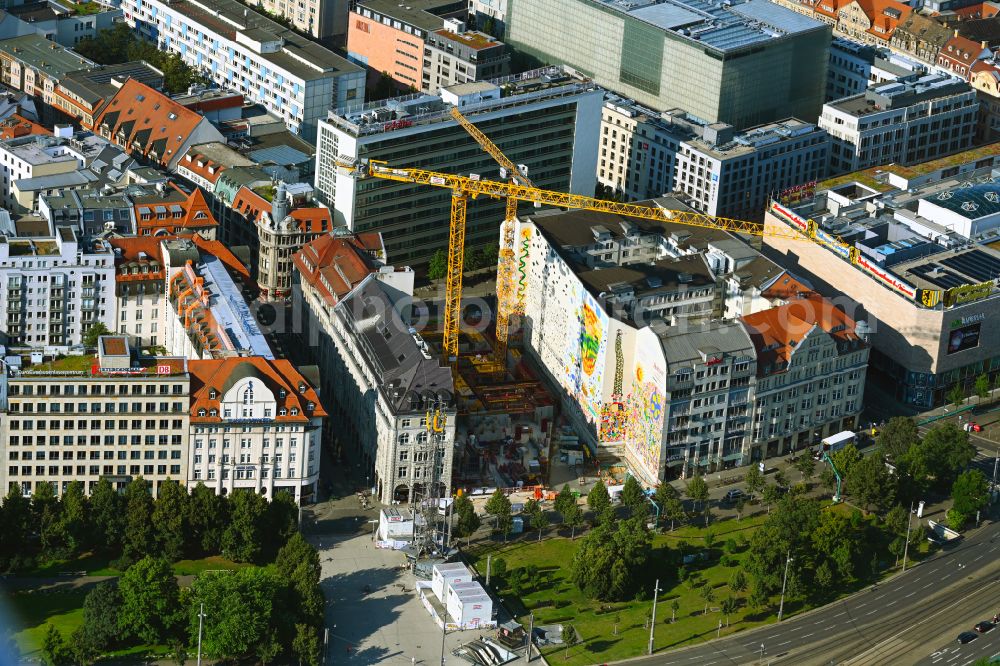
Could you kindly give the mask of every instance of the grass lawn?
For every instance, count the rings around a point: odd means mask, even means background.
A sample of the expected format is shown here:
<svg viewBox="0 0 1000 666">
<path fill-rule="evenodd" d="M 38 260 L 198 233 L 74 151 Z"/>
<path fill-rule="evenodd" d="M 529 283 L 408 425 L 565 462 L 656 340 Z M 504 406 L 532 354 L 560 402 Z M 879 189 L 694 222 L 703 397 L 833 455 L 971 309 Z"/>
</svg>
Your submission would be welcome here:
<svg viewBox="0 0 1000 666">
<path fill-rule="evenodd" d="M 54 624 L 67 639 L 83 622 L 83 604 L 86 591 L 69 591 L 55 593 L 33 592 L 21 592 L 4 596 L 13 616 L 12 622 L 17 633 L 14 637 L 25 659 L 36 656 L 41 647 L 48 624 Z"/>
<path fill-rule="evenodd" d="M 565 647 L 542 649 L 552 662 L 576 665 L 601 663 L 645 654 L 649 636 L 648 620 L 652 605 L 652 581 L 647 600 L 614 603 L 591 600 L 584 596 L 571 581 L 568 567 L 582 539 L 555 537 L 538 542 L 530 538 L 513 544 L 486 543 L 467 551 L 469 561 L 479 572 L 485 572 L 487 556 L 503 557 L 508 571 L 534 564 L 541 573 L 541 582 L 533 589 L 525 589 L 518 598 L 508 589 L 500 595 L 508 609 L 526 626 L 529 612 L 534 612 L 534 626 L 572 622 L 581 642 L 569 650 L 567 661 Z M 722 620 L 721 635 L 727 635 L 774 621 L 776 613 L 770 610 L 758 611 L 747 607 L 741 596 L 731 591 L 727 583 L 746 555 L 745 548 L 738 547 L 730 567 L 719 564 L 725 542 L 730 539 L 743 544 L 767 517 L 763 513 L 738 521 L 730 519 L 711 524 L 710 529 L 715 537 L 710 562 L 686 565 L 714 590 L 714 600 L 707 606 L 698 588 L 676 580 L 676 566 L 669 563 L 666 554 L 684 540 L 694 550 L 703 547 L 706 528 L 691 525 L 654 536 L 649 565 L 650 571 L 662 572 L 656 614 L 655 649 L 662 650 L 716 638 Z M 729 627 L 719 609 L 722 600 L 730 595 L 740 599 L 737 610 L 729 619 Z M 802 599 L 786 598 L 785 615 L 804 611 L 808 606 Z M 675 622 L 671 621 L 674 601 L 678 606 Z M 914 559 L 924 554 L 910 552 Z"/>
<path fill-rule="evenodd" d="M 176 575 L 197 575 L 209 570 L 230 570 L 248 567 L 253 565 L 245 563 L 240 563 L 234 562 L 220 556 L 211 556 L 195 560 L 181 560 L 173 564 L 173 569 Z"/>
</svg>

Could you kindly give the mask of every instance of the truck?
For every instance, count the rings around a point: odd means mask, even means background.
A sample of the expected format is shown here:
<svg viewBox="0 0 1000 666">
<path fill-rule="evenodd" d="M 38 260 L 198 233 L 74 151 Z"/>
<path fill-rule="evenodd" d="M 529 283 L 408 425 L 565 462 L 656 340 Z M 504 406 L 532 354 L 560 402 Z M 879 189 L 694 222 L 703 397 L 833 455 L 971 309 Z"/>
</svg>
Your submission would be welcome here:
<svg viewBox="0 0 1000 666">
<path fill-rule="evenodd" d="M 827 437 L 821 440 L 820 452 L 824 451 L 830 453 L 843 449 L 848 444 L 855 441 L 856 436 L 853 431 L 843 431 Z"/>
</svg>

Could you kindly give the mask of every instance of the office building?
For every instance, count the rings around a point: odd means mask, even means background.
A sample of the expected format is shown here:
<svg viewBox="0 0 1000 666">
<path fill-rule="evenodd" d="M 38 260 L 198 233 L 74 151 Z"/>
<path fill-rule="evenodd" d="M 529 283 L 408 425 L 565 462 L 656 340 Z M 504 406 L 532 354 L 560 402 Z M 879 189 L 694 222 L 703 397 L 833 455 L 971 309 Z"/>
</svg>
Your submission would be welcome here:
<svg viewBox="0 0 1000 666">
<path fill-rule="evenodd" d="M 325 236 L 304 247 L 294 258 L 302 278 L 302 290 L 308 315 L 308 338 L 310 346 L 317 351 L 324 396 L 328 396 L 341 429 L 330 435 L 337 448 L 349 448 L 360 457 L 365 477 L 374 497 L 383 503 L 419 501 L 428 497 L 450 496 L 457 415 L 451 371 L 406 320 L 408 310 L 402 300 L 412 295 L 413 273 L 408 268 L 396 269 L 384 263 L 385 257 L 375 257 L 372 249 L 381 247 L 376 235 L 366 234 L 357 237 Z"/>
<path fill-rule="evenodd" d="M 119 210 L 115 204 L 108 205 L 108 189 L 116 191 L 137 179 L 137 171 L 148 171 L 139 162 L 117 147 L 99 137 L 79 135 L 69 144 L 83 154 L 82 165 L 77 170 L 17 179 L 11 182 L 10 193 L 13 211 L 20 213 L 35 211 L 51 222 L 73 224 L 86 234 L 95 234 L 108 229 L 109 225 L 119 232 L 134 233 L 135 225 L 130 223 L 130 213 L 120 217 L 116 212 L 109 217 L 105 211 L 110 209 Z M 118 194 L 111 194 L 110 200 L 121 198 Z"/>
<path fill-rule="evenodd" d="M 815 119 L 823 102 L 831 27 L 765 0 L 724 3 L 702 1 L 620 3 L 602 0 L 511 0 L 507 7 L 506 43 L 512 48 L 543 62 L 568 65 L 591 75 L 597 84 L 659 111 L 678 107 L 708 122 L 724 122 L 741 129 L 790 117 Z"/>
<path fill-rule="evenodd" d="M 85 167 L 108 145 L 107 141 L 88 132 L 74 133 L 70 126 L 57 126 L 54 136 L 31 135 L 0 142 L 0 173 L 2 177 L 3 207 L 13 211 L 18 205 L 13 187 L 14 183 L 21 180 L 73 173 Z"/>
<path fill-rule="evenodd" d="M 751 459 L 782 455 L 811 446 L 823 438 L 846 430 L 857 431 L 863 398 L 870 348 L 859 333 L 865 330 L 830 301 L 815 295 L 804 298 L 794 298 L 786 304 L 742 317 L 741 321 L 753 342 L 756 359 L 756 375 L 751 440 L 760 448 L 751 454 Z"/>
<path fill-rule="evenodd" d="M 219 494 L 229 494 L 238 489 L 250 490 L 269 499 L 282 490 L 288 490 L 298 503 L 315 499 L 319 480 L 323 425 L 327 413 L 320 402 L 316 367 L 306 366 L 296 369 L 288 360 L 249 357 L 187 361 L 190 378 L 190 430 L 188 436 L 188 484 L 202 482 Z"/>
<path fill-rule="evenodd" d="M 230 244 L 247 245 L 250 250 L 252 270 L 255 276 L 261 299 L 278 301 L 286 299 L 292 292 L 294 268 L 293 255 L 305 244 L 333 230 L 330 208 L 316 205 L 313 196 L 313 187 L 302 182 L 291 186 L 279 181 L 276 186 L 272 184 L 255 188 L 243 186 L 237 192 L 225 217 L 224 236 Z"/>
<path fill-rule="evenodd" d="M 0 432 L 0 482 L 6 487 L 16 483 L 28 497 L 41 483 L 50 483 L 57 494 L 62 494 L 70 482 L 81 481 L 89 494 L 101 479 L 107 479 L 121 492 L 133 478 L 142 477 L 156 494 L 161 483 L 168 479 L 186 483 L 189 455 L 187 450 L 190 397 L 190 377 L 184 357 L 144 357 L 121 336 L 101 336 L 94 356 L 73 356 L 22 367 L 5 363 L 2 379 L 3 388 L 0 408 L 4 412 Z"/>
<path fill-rule="evenodd" d="M 264 0 L 256 6 L 270 14 L 286 19 L 294 29 L 321 40 L 331 39 L 342 41 L 346 35 L 349 10 L 349 0 L 307 0 L 303 1 L 287 0 Z"/>
<path fill-rule="evenodd" d="M 187 64 L 205 73 L 215 83 L 243 94 L 249 101 L 259 104 L 283 120 L 289 130 L 310 141 L 315 140 L 317 123 L 329 110 L 364 98 L 364 69 L 315 43 L 247 8 L 235 0 L 214 0 L 210 4 L 194 0 L 124 0 L 121 5 L 126 20 L 143 38 L 151 40 L 166 51 L 178 53 Z"/>
<path fill-rule="evenodd" d="M 917 12 L 913 12 L 899 23 L 890 40 L 890 47 L 897 52 L 914 57 L 925 63 L 934 64 L 941 49 L 954 35 L 952 30 L 934 18 L 923 15 Z"/>
<path fill-rule="evenodd" d="M 791 118 L 735 133 L 732 127 L 719 123 L 706 126 L 701 136 L 682 143 L 676 159 L 674 190 L 688 194 L 693 208 L 706 214 L 741 219 L 759 219 L 770 194 L 815 181 L 826 176 L 829 168 L 830 141 L 827 132 L 813 124 Z"/>
<path fill-rule="evenodd" d="M 386 75 L 400 88 L 414 91 L 422 89 L 425 49 L 430 33 L 444 28 L 445 17 L 463 16 L 466 10 L 464 0 L 414 0 L 405 4 L 387 0 L 360 0 L 352 5 L 348 26 L 347 45 L 349 57 L 367 67 L 373 83 L 382 75 Z"/>
<path fill-rule="evenodd" d="M 505 33 L 507 4 L 505 0 L 469 0 L 469 15 L 475 22 L 477 29 L 491 35 L 501 36 Z"/>
<path fill-rule="evenodd" d="M 927 73 L 929 66 L 910 57 L 895 53 L 886 48 L 867 45 L 844 38 L 836 38 L 831 45 L 827 85 L 827 102 L 863 93 L 869 87 L 882 83 L 914 80 Z"/>
<path fill-rule="evenodd" d="M 79 11 L 76 5 L 68 0 L 38 0 L 15 5 L 8 3 L 3 10 L 23 22 L 26 28 L 31 29 L 46 39 L 68 48 L 73 48 L 83 39 L 93 39 L 102 31 L 112 28 L 114 24 L 122 20 L 122 10 L 112 6 L 99 6 L 96 11 Z"/>
<path fill-rule="evenodd" d="M 659 197 L 674 190 L 675 165 L 681 142 L 699 135 L 703 130 L 705 123 L 677 109 L 659 112 L 609 93 L 602 110 L 600 152 L 597 169 L 597 181 L 609 195 L 623 197 L 628 201 Z"/>
<path fill-rule="evenodd" d="M 947 394 L 957 386 L 968 393 L 976 377 L 986 373 L 993 382 L 999 366 L 1000 294 L 994 280 L 1000 272 L 1000 253 L 990 244 L 998 226 L 994 200 L 1000 200 L 1000 189 L 993 181 L 993 172 L 1000 159 L 1000 148 L 994 144 L 965 154 L 917 167 L 891 165 L 843 176 L 818 186 L 816 196 L 793 207 L 771 206 L 765 224 L 780 229 L 800 227 L 806 219 L 814 219 L 827 234 L 835 234 L 860 252 L 858 261 L 852 265 L 838 247 L 765 236 L 765 254 L 803 277 L 820 293 L 835 298 L 857 320 L 864 320 L 871 332 L 873 379 L 898 401 L 924 409 L 947 403 Z"/>
<path fill-rule="evenodd" d="M 101 239 L 80 239 L 75 230 L 69 227 L 58 227 L 54 236 L 23 238 L 0 235 L 0 283 L 4 287 L 0 294 L 0 312 L 5 313 L 5 325 L 0 333 L 4 345 L 21 345 L 33 347 L 67 347 L 81 344 L 83 336 L 94 323 L 101 322 L 110 330 L 114 329 L 115 306 L 114 255 L 110 245 Z"/>
<path fill-rule="evenodd" d="M 443 88 L 458 84 L 499 78 L 509 73 L 510 56 L 505 45 L 484 33 L 466 29 L 464 23 L 456 19 L 446 19 L 444 28 L 430 32 L 425 41 L 421 91 L 436 94 Z"/>
<path fill-rule="evenodd" d="M 864 93 L 825 104 L 818 125 L 829 133 L 831 144 L 831 173 L 843 173 L 889 163 L 914 164 L 961 151 L 971 145 L 976 129 L 979 107 L 975 91 L 966 83 L 953 77 L 942 75 L 926 75 L 912 81 L 882 84 L 869 89 Z"/>
<path fill-rule="evenodd" d="M 441 188 L 363 178 L 337 166 L 337 160 L 386 160 L 389 164 L 463 174 L 475 173 L 487 178 L 499 178 L 496 163 L 448 113 L 455 105 L 516 164 L 527 166 L 530 178 L 539 188 L 590 195 L 595 191 L 598 136 L 603 93 L 590 81 L 557 68 L 528 72 L 508 81 L 470 83 L 443 89 L 440 96 L 421 94 L 337 110 L 322 122 L 317 147 L 316 197 L 332 209 L 335 224 L 357 232 L 379 231 L 383 234 L 388 254 L 401 263 L 424 263 L 447 245 L 451 192 Z M 466 242 L 468 248 L 496 241 L 496 227 L 505 215 L 505 202 L 481 197 L 468 203 Z"/>
<path fill-rule="evenodd" d="M 45 114 L 45 107 L 55 107 L 58 85 L 64 77 L 72 72 L 93 67 L 96 64 L 67 48 L 49 40 L 38 34 L 29 34 L 0 41 L 0 62 L 3 83 L 34 96 L 44 104 L 41 110 Z"/>
</svg>

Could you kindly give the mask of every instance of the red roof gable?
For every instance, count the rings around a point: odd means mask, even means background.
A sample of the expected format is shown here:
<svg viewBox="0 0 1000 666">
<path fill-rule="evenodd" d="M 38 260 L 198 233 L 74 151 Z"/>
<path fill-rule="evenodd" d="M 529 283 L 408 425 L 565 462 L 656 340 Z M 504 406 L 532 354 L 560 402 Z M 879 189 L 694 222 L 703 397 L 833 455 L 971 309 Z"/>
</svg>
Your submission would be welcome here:
<svg viewBox="0 0 1000 666">
<path fill-rule="evenodd" d="M 191 193 L 186 193 L 173 183 L 169 183 L 172 191 L 168 190 L 164 195 L 157 194 L 144 197 L 136 197 L 134 208 L 139 234 L 165 235 L 211 229 L 218 225 L 201 190 L 195 186 Z M 180 208 L 179 215 L 173 210 L 174 206 Z"/>
<path fill-rule="evenodd" d="M 338 237 L 328 233 L 307 243 L 293 256 L 293 260 L 302 280 L 316 289 L 330 305 L 334 305 L 349 293 L 366 277 L 377 270 L 377 265 L 370 255 L 368 250 L 358 238 L 352 236 Z"/>
<path fill-rule="evenodd" d="M 306 423 L 313 416 L 327 416 L 314 389 L 287 359 L 269 360 L 259 357 L 235 357 L 226 359 L 192 360 L 187 363 L 191 379 L 191 421 L 201 423 L 218 423 L 222 421 L 220 403 L 232 375 L 238 368 L 241 376 L 253 375 L 263 382 L 275 395 L 278 409 L 286 408 L 286 415 L 275 414 L 275 421 L 284 423 L 297 422 Z M 285 389 L 285 398 L 279 398 L 279 389 Z M 216 391 L 214 400 L 210 397 L 212 389 Z M 201 409 L 205 409 L 205 416 L 198 416 Z M 216 410 L 216 416 L 210 416 L 212 408 Z M 307 409 L 310 402 L 315 406 L 312 410 Z M 300 392 L 300 385 L 305 386 L 305 391 Z M 296 415 L 291 414 L 293 409 L 298 411 Z"/>
</svg>

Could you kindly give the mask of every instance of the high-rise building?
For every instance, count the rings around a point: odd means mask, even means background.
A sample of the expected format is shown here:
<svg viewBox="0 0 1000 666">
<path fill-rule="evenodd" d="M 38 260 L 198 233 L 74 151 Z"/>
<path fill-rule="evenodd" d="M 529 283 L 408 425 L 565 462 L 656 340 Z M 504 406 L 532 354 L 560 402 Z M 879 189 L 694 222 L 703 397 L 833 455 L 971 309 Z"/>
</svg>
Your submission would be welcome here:
<svg viewBox="0 0 1000 666">
<path fill-rule="evenodd" d="M 753 0 L 718 3 L 706 0 L 617 2 L 609 0 L 509 0 L 506 17 L 506 43 L 514 49 L 546 63 L 569 65 L 592 77 L 599 85 L 658 110 L 681 108 L 708 122 L 724 122 L 741 129 L 791 116 L 812 121 L 818 116 L 824 97 L 825 72 L 831 35 L 831 27 L 765 0 Z"/>
<path fill-rule="evenodd" d="M 458 84 L 498 78 L 509 74 L 510 55 L 505 45 L 485 33 L 466 29 L 464 23 L 456 19 L 447 19 L 443 28 L 429 33 L 425 42 L 421 90 L 434 94 L 442 88 Z"/>
<path fill-rule="evenodd" d="M 979 106 L 975 92 L 965 81 L 945 75 L 927 75 L 911 81 L 888 83 L 870 88 L 864 93 L 825 104 L 818 125 L 829 133 L 831 144 L 831 173 L 843 173 L 889 163 L 914 164 L 961 151 L 970 146 L 976 131 Z"/>
<path fill-rule="evenodd" d="M 204 73 L 215 83 L 243 94 L 248 102 L 261 104 L 271 113 L 282 119 L 290 130 L 308 140 L 315 140 L 316 124 L 332 107 L 338 107 L 364 97 L 365 73 L 363 69 L 314 42 L 250 9 L 236 0 L 215 0 L 205 3 L 195 0 L 124 0 L 121 5 L 127 22 L 136 29 L 139 35 L 158 44 L 161 49 L 178 54 L 187 64 Z"/>
<path fill-rule="evenodd" d="M 459 174 L 477 173 L 486 178 L 499 178 L 497 164 L 450 115 L 451 106 L 458 106 L 515 164 L 527 166 L 530 179 L 540 188 L 589 195 L 594 194 L 598 135 L 603 92 L 589 80 L 553 67 L 490 83 L 480 82 L 463 84 L 442 90 L 439 96 L 421 94 L 339 109 L 321 123 L 317 151 L 316 196 L 333 210 L 334 224 L 358 232 L 378 231 L 383 234 L 388 254 L 401 263 L 422 263 L 447 245 L 451 192 L 440 188 L 364 178 L 337 167 L 337 161 L 384 160 L 394 166 L 415 167 Z M 496 241 L 496 228 L 504 215 L 504 202 L 481 197 L 468 203 L 466 240 L 468 247 Z"/>
</svg>

